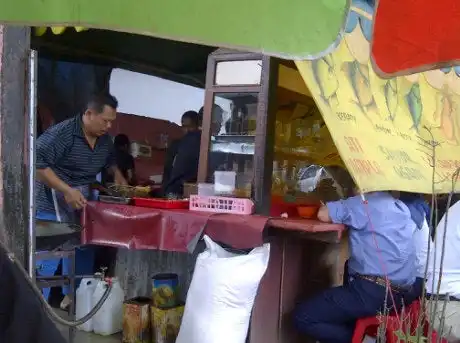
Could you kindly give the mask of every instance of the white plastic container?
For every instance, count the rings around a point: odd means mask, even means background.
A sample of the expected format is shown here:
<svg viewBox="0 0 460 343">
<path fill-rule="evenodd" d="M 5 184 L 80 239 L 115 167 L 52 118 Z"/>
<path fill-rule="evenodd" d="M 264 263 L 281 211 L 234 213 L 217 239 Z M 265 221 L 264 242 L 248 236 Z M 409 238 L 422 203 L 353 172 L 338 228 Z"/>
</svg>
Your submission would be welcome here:
<svg viewBox="0 0 460 343">
<path fill-rule="evenodd" d="M 214 174 L 214 190 L 215 194 L 231 194 L 234 192 L 236 184 L 236 172 L 232 171 L 215 171 Z"/>
<path fill-rule="evenodd" d="M 91 311 L 93 307 L 93 295 L 95 291 L 97 284 L 99 281 L 93 278 L 84 278 L 81 282 L 76 292 L 76 318 L 80 319 L 87 315 Z M 78 327 L 78 329 L 87 332 L 93 332 L 93 317 L 86 322 Z"/>
<path fill-rule="evenodd" d="M 112 282 L 113 284 L 111 292 L 99 311 L 95 315 L 93 318 L 93 329 L 96 334 L 107 336 L 122 331 L 123 307 L 124 293 L 117 279 L 113 278 Z M 103 295 L 108 285 L 106 281 L 100 281 L 97 285 L 92 298 L 93 305 L 96 305 Z"/>
</svg>

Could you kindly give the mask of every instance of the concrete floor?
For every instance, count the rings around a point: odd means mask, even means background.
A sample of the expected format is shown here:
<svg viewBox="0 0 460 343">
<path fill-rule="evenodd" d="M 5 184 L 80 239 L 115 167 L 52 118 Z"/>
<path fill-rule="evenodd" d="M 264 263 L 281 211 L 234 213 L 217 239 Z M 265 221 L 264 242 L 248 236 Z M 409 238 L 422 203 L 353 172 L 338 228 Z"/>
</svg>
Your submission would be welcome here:
<svg viewBox="0 0 460 343">
<path fill-rule="evenodd" d="M 77 330 L 76 331 L 75 339 L 73 343 L 118 343 L 122 342 L 122 337 L 121 333 L 110 336 L 102 336 Z M 69 332 L 68 327 L 58 326 L 62 334 L 65 338 L 69 338 Z M 67 314 L 63 311 L 59 310 L 55 310 L 61 317 L 66 318 Z"/>
<path fill-rule="evenodd" d="M 101 336 L 84 332 L 78 331 L 77 331 L 74 343 L 119 343 L 123 340 L 121 335 L 106 336 Z"/>
</svg>

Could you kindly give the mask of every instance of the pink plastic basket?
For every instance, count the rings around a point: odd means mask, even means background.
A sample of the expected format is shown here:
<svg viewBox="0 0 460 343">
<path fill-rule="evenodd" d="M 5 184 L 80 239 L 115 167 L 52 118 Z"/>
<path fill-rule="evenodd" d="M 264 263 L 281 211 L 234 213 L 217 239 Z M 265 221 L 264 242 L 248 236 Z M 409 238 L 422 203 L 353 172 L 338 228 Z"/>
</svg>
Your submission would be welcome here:
<svg viewBox="0 0 460 343">
<path fill-rule="evenodd" d="M 248 199 L 213 196 L 208 196 L 190 195 L 190 210 L 195 211 L 200 211 L 216 213 L 227 213 L 245 215 L 249 215 L 253 213 L 254 209 L 254 203 Z"/>
</svg>

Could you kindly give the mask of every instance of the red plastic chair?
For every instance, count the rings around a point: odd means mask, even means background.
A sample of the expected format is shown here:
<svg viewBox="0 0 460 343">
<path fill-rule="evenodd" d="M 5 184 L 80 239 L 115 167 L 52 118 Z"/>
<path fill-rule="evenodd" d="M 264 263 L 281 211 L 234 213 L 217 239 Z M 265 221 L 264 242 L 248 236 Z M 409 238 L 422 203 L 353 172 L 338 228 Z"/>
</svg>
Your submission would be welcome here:
<svg viewBox="0 0 460 343">
<path fill-rule="evenodd" d="M 352 339 L 352 343 L 361 343 L 366 335 L 373 337 L 377 337 L 377 331 L 379 326 L 383 320 L 386 324 L 386 330 L 385 334 L 387 343 L 399 343 L 400 341 L 394 333 L 396 331 L 400 329 L 399 321 L 395 314 L 394 314 L 383 317 L 379 316 L 363 318 L 358 320 L 355 326 L 354 334 Z M 411 325 L 410 329 L 413 333 L 415 332 L 420 314 L 421 305 L 419 301 L 415 301 L 408 307 L 405 316 L 406 320 L 403 320 L 402 328 L 405 332 L 407 329 L 407 322 Z M 426 320 L 424 323 L 424 334 L 427 335 L 429 330 L 429 324 Z M 437 342 L 437 333 L 433 330 L 432 336 L 430 342 Z M 442 339 L 441 343 L 448 343 L 446 339 Z"/>
</svg>

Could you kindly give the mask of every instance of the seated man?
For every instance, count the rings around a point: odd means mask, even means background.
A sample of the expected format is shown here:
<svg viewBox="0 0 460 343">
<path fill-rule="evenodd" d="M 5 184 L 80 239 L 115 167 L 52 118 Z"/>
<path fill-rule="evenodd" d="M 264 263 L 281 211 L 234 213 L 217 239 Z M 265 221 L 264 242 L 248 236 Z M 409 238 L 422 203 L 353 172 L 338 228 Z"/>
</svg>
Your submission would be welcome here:
<svg viewBox="0 0 460 343">
<path fill-rule="evenodd" d="M 349 228 L 350 259 L 348 265 L 349 281 L 342 286 L 331 288 L 298 305 L 294 314 L 295 324 L 300 331 L 323 343 L 350 343 L 352 338 L 355 322 L 359 318 L 376 315 L 386 307 L 400 309 L 404 296 L 409 292 L 415 279 L 415 249 L 412 237 L 415 229 L 415 224 L 406 205 L 387 192 L 374 192 L 366 194 L 366 204 L 359 195 L 347 199 L 328 203 L 320 208 L 317 218 L 322 221 L 344 224 Z M 387 276 L 390 285 L 387 289 Z"/>
<path fill-rule="evenodd" d="M 434 329 L 439 332 L 443 331 L 443 336 L 450 342 L 460 342 L 460 239 L 460 201 L 457 201 L 448 211 L 448 219 L 445 213 L 436 228 L 435 234 L 437 243 L 435 248 L 432 244 L 430 251 L 430 262 L 428 268 L 428 276 L 426 284 L 427 295 L 432 299 L 428 301 L 427 308 L 429 317 L 434 316 Z M 442 263 L 443 269 L 437 304 L 434 296 L 437 292 L 441 262 L 442 246 L 445 232 L 445 241 L 444 258 Z M 444 308 L 444 302 L 446 302 L 444 315 L 442 315 Z M 436 264 L 434 267 L 434 260 Z"/>
</svg>

